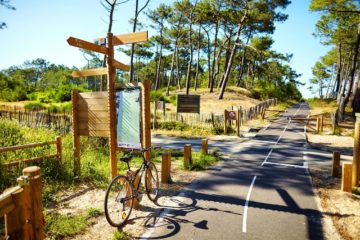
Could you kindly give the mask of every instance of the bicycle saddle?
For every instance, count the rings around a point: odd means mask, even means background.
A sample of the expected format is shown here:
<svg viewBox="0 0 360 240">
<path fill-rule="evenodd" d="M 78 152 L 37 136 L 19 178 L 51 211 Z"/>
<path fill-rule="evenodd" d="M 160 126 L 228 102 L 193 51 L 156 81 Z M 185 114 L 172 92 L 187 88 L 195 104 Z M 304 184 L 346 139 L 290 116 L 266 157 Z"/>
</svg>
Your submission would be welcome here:
<svg viewBox="0 0 360 240">
<path fill-rule="evenodd" d="M 133 156 L 129 155 L 125 155 L 121 157 L 120 156 L 120 160 L 124 162 L 128 162 L 132 160 Z"/>
</svg>

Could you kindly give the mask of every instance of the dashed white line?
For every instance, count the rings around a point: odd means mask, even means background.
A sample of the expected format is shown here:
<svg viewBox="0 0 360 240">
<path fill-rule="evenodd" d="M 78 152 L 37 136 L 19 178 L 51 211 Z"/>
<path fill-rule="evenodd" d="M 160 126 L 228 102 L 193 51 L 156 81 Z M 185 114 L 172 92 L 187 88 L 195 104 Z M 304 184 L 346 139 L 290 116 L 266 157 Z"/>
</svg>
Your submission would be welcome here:
<svg viewBox="0 0 360 240">
<path fill-rule="evenodd" d="M 256 179 L 257 177 L 258 176 L 254 176 L 249 189 L 246 199 L 245 206 L 244 210 L 243 219 L 242 231 L 245 233 L 247 229 L 247 217 L 248 207 L 251 195 L 252 190 Z"/>
<path fill-rule="evenodd" d="M 261 166 L 263 166 L 267 161 L 267 160 L 271 154 L 273 150 L 273 147 L 269 152 L 267 156 L 263 162 L 262 162 Z"/>
</svg>

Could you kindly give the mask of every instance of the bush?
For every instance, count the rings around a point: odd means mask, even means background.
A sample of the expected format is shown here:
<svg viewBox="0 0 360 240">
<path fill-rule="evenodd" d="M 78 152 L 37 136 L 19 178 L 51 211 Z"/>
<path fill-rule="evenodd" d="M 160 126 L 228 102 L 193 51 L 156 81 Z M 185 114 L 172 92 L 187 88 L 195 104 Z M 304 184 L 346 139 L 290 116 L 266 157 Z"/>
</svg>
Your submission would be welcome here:
<svg viewBox="0 0 360 240">
<path fill-rule="evenodd" d="M 0 147 L 14 146 L 17 145 L 22 144 L 24 141 L 24 133 L 19 125 L 15 122 L 5 119 L 0 119 Z"/>
<path fill-rule="evenodd" d="M 46 108 L 44 104 L 39 102 L 31 102 L 26 104 L 25 104 L 24 108 L 27 110 L 36 111 L 42 110 Z"/>
</svg>

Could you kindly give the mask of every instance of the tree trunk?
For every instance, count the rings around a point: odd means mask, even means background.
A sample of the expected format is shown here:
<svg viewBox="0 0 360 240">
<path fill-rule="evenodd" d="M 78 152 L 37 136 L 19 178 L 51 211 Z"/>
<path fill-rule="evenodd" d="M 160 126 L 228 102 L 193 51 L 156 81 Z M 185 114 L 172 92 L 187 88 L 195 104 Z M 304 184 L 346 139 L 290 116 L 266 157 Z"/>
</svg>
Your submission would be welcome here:
<svg viewBox="0 0 360 240">
<path fill-rule="evenodd" d="M 158 90 L 160 87 L 160 69 L 162 57 L 163 42 L 162 37 L 163 39 L 163 34 L 162 29 L 161 27 L 160 34 L 161 40 L 159 53 L 158 62 L 156 70 L 155 81 L 155 90 Z"/>
<path fill-rule="evenodd" d="M 244 47 L 244 49 L 241 61 L 241 66 L 239 76 L 236 83 L 236 86 L 239 87 L 243 77 L 245 66 L 244 68 L 246 53 L 246 49 L 248 48 Z M 252 34 L 251 30 L 248 36 L 246 41 L 246 45 L 248 45 L 250 39 L 251 39 Z"/>
<path fill-rule="evenodd" d="M 210 41 L 210 37 L 209 32 L 205 30 L 205 31 L 207 35 L 207 54 L 208 62 L 207 60 L 208 64 L 208 88 L 210 88 L 211 76 L 211 52 Z"/>
<path fill-rule="evenodd" d="M 360 71 L 358 71 L 357 87 L 355 92 L 353 101 L 352 105 L 353 111 L 353 115 L 360 112 Z"/>
<path fill-rule="evenodd" d="M 213 91 L 215 79 L 215 68 L 216 56 L 216 52 L 218 40 L 219 22 L 219 20 L 217 20 L 215 26 L 214 44 L 213 58 L 212 63 L 212 68 L 211 72 L 212 72 L 210 84 L 210 93 L 214 92 Z"/>
<path fill-rule="evenodd" d="M 194 87 L 195 91 L 197 90 L 198 84 L 199 67 L 200 63 L 199 64 L 200 60 L 200 55 L 201 39 L 201 26 L 199 27 L 198 36 L 197 53 L 197 59 L 195 75 L 195 79 L 194 82 L 195 80 Z"/>
<path fill-rule="evenodd" d="M 354 79 L 355 75 L 357 59 L 358 59 L 358 55 L 360 42 L 360 22 L 358 25 L 358 29 L 357 34 L 356 43 L 354 47 L 354 53 L 353 57 L 349 74 L 349 86 L 346 94 L 340 105 L 340 115 L 342 119 L 343 119 L 346 105 L 349 100 L 350 96 L 352 92 Z"/>
<path fill-rule="evenodd" d="M 193 17 L 193 13 L 197 4 L 197 0 L 191 10 L 190 15 L 189 32 L 189 36 L 188 40 L 189 48 L 190 59 L 189 59 L 187 72 L 186 81 L 186 95 L 189 95 L 190 84 L 191 78 L 191 74 L 193 57 L 193 53 L 192 38 L 192 31 Z"/>
<path fill-rule="evenodd" d="M 335 90 L 336 96 L 339 94 L 341 82 L 341 74 L 340 76 L 341 72 L 342 57 L 342 53 L 341 48 L 342 46 L 341 41 L 338 47 L 338 59 L 337 64 L 336 68 L 337 66 L 336 79 L 336 88 Z"/>
<path fill-rule="evenodd" d="M 221 87 L 219 96 L 219 100 L 223 99 L 224 91 L 225 93 L 226 86 L 230 73 L 232 67 L 233 61 L 237 47 L 238 43 L 239 43 L 241 31 L 243 27 L 243 25 L 247 17 L 248 11 L 249 10 L 245 10 L 244 16 L 242 18 L 239 24 L 235 42 L 234 43 L 230 56 L 230 57 L 225 74 L 223 82 Z"/>
</svg>

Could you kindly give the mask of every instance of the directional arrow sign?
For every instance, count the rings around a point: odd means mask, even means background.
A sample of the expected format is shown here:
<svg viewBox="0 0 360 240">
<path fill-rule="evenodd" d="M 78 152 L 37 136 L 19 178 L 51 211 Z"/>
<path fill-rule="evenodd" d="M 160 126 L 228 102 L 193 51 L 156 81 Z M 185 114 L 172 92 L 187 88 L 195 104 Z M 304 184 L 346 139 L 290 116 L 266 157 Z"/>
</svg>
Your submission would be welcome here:
<svg viewBox="0 0 360 240">
<path fill-rule="evenodd" d="M 73 37 L 69 37 L 67 40 L 67 41 L 69 44 L 70 45 L 81 48 L 88 50 L 93 51 L 100 53 L 107 54 L 108 51 L 106 47 L 97 45 L 93 43 L 89 42 L 79 39 Z"/>
<path fill-rule="evenodd" d="M 142 31 L 144 32 L 139 32 L 124 34 L 113 36 L 113 46 L 133 43 L 143 42 L 148 40 L 148 32 L 146 31 Z"/>
<path fill-rule="evenodd" d="M 113 67 L 114 67 L 121 70 L 126 71 L 130 71 L 130 67 L 129 66 L 115 60 L 113 60 Z"/>
<path fill-rule="evenodd" d="M 102 75 L 106 75 L 108 73 L 108 69 L 106 68 L 99 68 L 95 69 L 89 69 L 78 71 L 76 71 L 72 72 L 71 76 L 75 78 L 82 77 L 95 76 Z"/>
</svg>

